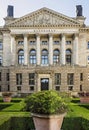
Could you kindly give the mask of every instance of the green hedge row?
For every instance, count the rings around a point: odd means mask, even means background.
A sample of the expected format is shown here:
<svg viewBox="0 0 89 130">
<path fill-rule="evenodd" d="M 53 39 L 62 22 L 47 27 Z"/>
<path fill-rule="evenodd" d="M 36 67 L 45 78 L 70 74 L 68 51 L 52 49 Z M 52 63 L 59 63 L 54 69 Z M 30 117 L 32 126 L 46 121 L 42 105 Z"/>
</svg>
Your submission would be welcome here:
<svg viewBox="0 0 89 130">
<path fill-rule="evenodd" d="M 32 118 L 30 117 L 12 117 L 11 119 L 7 121 L 3 124 L 0 126 L 0 130 L 34 130 L 35 128 L 34 129 L 34 124 Z M 89 120 L 84 119 L 80 117 L 78 118 L 70 118 L 66 117 L 64 120 L 62 127 L 62 130 L 89 130 Z"/>
</svg>

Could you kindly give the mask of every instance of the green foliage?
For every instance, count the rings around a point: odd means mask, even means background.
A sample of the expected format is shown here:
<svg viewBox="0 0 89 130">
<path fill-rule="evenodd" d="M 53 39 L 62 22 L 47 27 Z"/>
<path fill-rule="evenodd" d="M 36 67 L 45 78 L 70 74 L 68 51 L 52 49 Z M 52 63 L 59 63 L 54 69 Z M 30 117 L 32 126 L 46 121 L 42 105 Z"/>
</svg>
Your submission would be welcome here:
<svg viewBox="0 0 89 130">
<path fill-rule="evenodd" d="M 33 94 L 27 97 L 25 101 L 26 103 L 26 110 L 32 112 L 32 113 L 45 114 L 56 114 L 63 113 L 67 111 L 67 104 L 65 102 L 64 98 L 60 98 L 62 97 L 58 95 L 60 94 L 56 91 L 50 90 L 48 91 L 41 91 Z"/>
</svg>

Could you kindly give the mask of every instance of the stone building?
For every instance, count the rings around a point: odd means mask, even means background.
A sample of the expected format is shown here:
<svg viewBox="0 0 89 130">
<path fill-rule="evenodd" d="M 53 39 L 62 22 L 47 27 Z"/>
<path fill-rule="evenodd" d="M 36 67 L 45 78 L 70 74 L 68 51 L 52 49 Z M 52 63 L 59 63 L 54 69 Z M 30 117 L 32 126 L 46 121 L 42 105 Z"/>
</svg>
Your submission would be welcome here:
<svg viewBox="0 0 89 130">
<path fill-rule="evenodd" d="M 82 13 L 82 5 L 78 5 L 76 8 L 76 17 L 72 18 L 47 8 L 42 8 L 38 10 L 19 18 L 13 18 L 13 6 L 8 6 L 7 15 L 4 19 L 6 24 L 2 27 L 0 27 L 0 91 L 11 91 L 25 93 L 31 93 L 37 91 L 55 89 L 58 91 L 72 91 L 76 92 L 81 91 L 89 91 L 89 27 L 85 25 L 85 18 Z"/>
</svg>

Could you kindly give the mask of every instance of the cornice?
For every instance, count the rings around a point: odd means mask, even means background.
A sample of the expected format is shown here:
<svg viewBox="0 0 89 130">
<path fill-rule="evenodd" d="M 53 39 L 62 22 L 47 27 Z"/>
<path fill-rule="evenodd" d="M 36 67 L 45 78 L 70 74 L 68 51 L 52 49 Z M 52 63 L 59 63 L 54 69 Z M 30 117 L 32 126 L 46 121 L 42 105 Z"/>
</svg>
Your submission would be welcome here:
<svg viewBox="0 0 89 130">
<path fill-rule="evenodd" d="M 89 27 L 87 28 L 88 27 L 84 28 L 80 28 L 79 31 L 80 32 L 84 32 L 88 33 L 89 31 Z"/>
</svg>

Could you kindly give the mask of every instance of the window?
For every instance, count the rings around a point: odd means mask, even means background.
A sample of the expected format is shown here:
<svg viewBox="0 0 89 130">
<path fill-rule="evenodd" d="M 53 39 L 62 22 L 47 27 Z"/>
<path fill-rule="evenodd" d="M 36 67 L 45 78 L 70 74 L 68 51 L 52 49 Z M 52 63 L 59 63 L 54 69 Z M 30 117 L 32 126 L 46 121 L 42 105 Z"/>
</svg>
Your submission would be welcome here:
<svg viewBox="0 0 89 130">
<path fill-rule="evenodd" d="M 21 91 L 21 86 L 17 86 L 17 91 Z"/>
<path fill-rule="evenodd" d="M 55 73 L 55 88 L 58 92 L 60 90 L 61 80 L 61 74 L 59 73 Z"/>
<path fill-rule="evenodd" d="M 71 64 L 71 51 L 72 50 L 68 49 L 66 51 L 66 62 L 67 64 Z"/>
<path fill-rule="evenodd" d="M 1 89 L 1 85 L 0 88 L 0 93 L 2 90 Z"/>
<path fill-rule="evenodd" d="M 82 91 L 82 85 L 80 85 L 80 91 Z"/>
<path fill-rule="evenodd" d="M 83 73 L 80 73 L 80 81 L 83 81 Z"/>
<path fill-rule="evenodd" d="M 9 92 L 10 90 L 10 86 L 9 84 L 7 89 L 8 89 Z"/>
<path fill-rule="evenodd" d="M 55 85 L 61 85 L 61 74 L 59 73 L 55 73 Z"/>
<path fill-rule="evenodd" d="M 2 81 L 2 73 L 0 71 L 0 81 Z"/>
<path fill-rule="evenodd" d="M 30 41 L 30 45 L 35 45 L 36 43 L 36 41 Z"/>
<path fill-rule="evenodd" d="M 74 74 L 73 73 L 69 73 L 67 76 L 67 84 L 69 85 L 73 85 L 74 83 Z"/>
<path fill-rule="evenodd" d="M 33 48 L 30 52 L 30 64 L 36 64 L 36 52 Z"/>
<path fill-rule="evenodd" d="M 17 75 L 16 73 L 16 84 L 18 85 L 22 85 L 22 73 L 18 73 Z"/>
<path fill-rule="evenodd" d="M 58 64 L 59 62 L 60 57 L 60 53 L 58 49 L 55 49 L 53 52 L 53 62 L 54 64 Z"/>
<path fill-rule="evenodd" d="M 87 47 L 89 50 L 89 40 L 87 43 Z"/>
<path fill-rule="evenodd" d="M 6 80 L 9 81 L 9 73 L 7 73 L 6 76 Z"/>
<path fill-rule="evenodd" d="M 87 61 L 89 65 L 89 56 L 87 56 Z"/>
<path fill-rule="evenodd" d="M 0 66 L 2 66 L 2 56 L 0 56 Z"/>
<path fill-rule="evenodd" d="M 54 41 L 53 44 L 55 45 L 59 45 L 61 43 L 58 41 Z"/>
<path fill-rule="evenodd" d="M 25 43 L 22 41 L 18 41 L 18 43 L 19 45 L 23 45 Z"/>
<path fill-rule="evenodd" d="M 30 73 L 29 76 L 29 85 L 35 85 L 35 74 L 34 73 Z"/>
<path fill-rule="evenodd" d="M 1 41 L 0 42 L 0 50 L 2 50 L 3 49 L 3 45 Z"/>
<path fill-rule="evenodd" d="M 47 45 L 49 43 L 46 41 L 42 41 L 42 45 Z"/>
<path fill-rule="evenodd" d="M 19 50 L 18 53 L 18 64 L 23 64 L 24 62 L 24 51 L 23 50 Z"/>
<path fill-rule="evenodd" d="M 42 49 L 41 58 L 41 63 L 44 65 L 48 64 L 48 52 L 45 48 L 43 51 Z"/>
<path fill-rule="evenodd" d="M 30 90 L 33 91 L 34 91 L 35 79 L 35 74 L 34 73 L 30 73 L 29 76 L 29 80 Z"/>
<path fill-rule="evenodd" d="M 68 86 L 68 90 L 71 91 L 73 90 L 73 86 Z"/>
<path fill-rule="evenodd" d="M 71 41 L 66 41 L 66 44 L 69 45 L 71 44 Z"/>
</svg>

